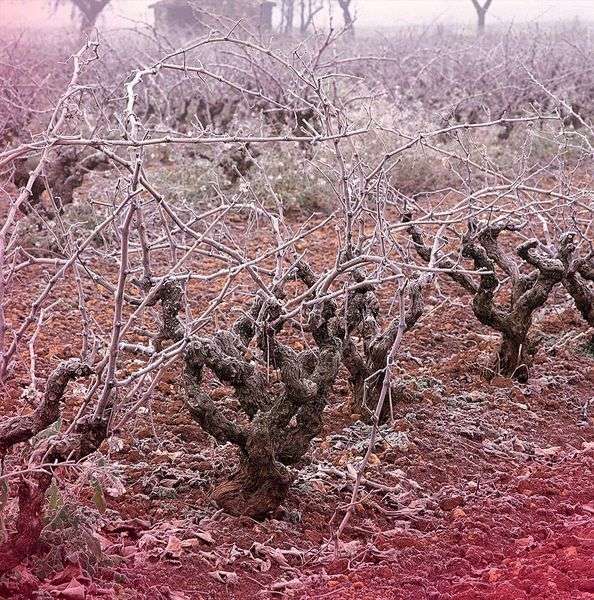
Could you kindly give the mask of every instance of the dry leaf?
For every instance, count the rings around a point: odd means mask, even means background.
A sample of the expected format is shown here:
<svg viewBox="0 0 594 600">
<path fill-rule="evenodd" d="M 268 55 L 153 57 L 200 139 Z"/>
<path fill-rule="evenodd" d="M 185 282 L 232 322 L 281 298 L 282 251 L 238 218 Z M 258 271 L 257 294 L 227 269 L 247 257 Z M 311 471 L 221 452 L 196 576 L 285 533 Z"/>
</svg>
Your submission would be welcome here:
<svg viewBox="0 0 594 600">
<path fill-rule="evenodd" d="M 142 535 L 138 542 L 138 546 L 140 549 L 147 550 L 154 548 L 160 544 L 160 540 L 152 534 L 147 533 Z"/>
<path fill-rule="evenodd" d="M 214 571 L 208 573 L 209 576 L 219 582 L 225 584 L 239 584 L 239 579 L 238 575 L 234 572 L 218 570 Z"/>
<path fill-rule="evenodd" d="M 173 535 L 170 535 L 169 537 L 167 546 L 164 551 L 163 556 L 167 557 L 178 558 L 182 555 L 182 544 L 180 539 Z"/>
<path fill-rule="evenodd" d="M 282 550 L 277 548 L 273 548 L 257 542 L 252 545 L 251 551 L 255 553 L 273 560 L 283 568 L 291 568 L 286 559 Z"/>
<path fill-rule="evenodd" d="M 553 447 L 543 448 L 535 448 L 535 454 L 538 456 L 554 456 L 558 454 L 562 449 L 560 446 L 551 446 Z"/>
<path fill-rule="evenodd" d="M 196 537 L 205 542 L 208 544 L 215 544 L 215 540 L 214 539 L 210 533 L 205 531 L 198 531 L 193 533 L 197 536 Z"/>
<path fill-rule="evenodd" d="M 327 493 L 327 487 L 321 481 L 316 479 L 316 480 L 311 481 L 311 486 L 314 490 L 323 494 Z"/>
</svg>

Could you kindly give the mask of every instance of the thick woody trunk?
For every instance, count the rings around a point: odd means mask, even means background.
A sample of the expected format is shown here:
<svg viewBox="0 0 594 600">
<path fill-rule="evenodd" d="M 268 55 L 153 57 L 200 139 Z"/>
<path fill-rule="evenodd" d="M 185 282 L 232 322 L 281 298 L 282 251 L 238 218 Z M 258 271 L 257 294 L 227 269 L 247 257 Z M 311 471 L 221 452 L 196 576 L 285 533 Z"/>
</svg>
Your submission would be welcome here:
<svg viewBox="0 0 594 600">
<path fill-rule="evenodd" d="M 276 511 L 287 495 L 292 479 L 284 466 L 274 461 L 257 462 L 250 458 L 241 458 L 239 470 L 231 478 L 215 488 L 211 496 L 215 503 L 231 515 L 244 515 L 258 520 L 263 519 Z"/>
<path fill-rule="evenodd" d="M 34 553 L 43 529 L 43 507 L 45 500 L 45 495 L 52 481 L 52 476 L 46 473 L 31 475 L 22 479 L 19 485 L 18 495 L 19 499 L 19 510 L 15 531 L 0 548 L 0 576 L 12 570 L 30 555 Z"/>
<path fill-rule="evenodd" d="M 53 479 L 53 474 L 46 472 L 36 472 L 23 476 L 18 489 L 18 513 L 15 530 L 0 548 L 0 575 L 9 571 L 35 552 L 44 526 L 43 517 L 43 509 L 47 491 Z M 107 435 L 107 420 L 87 421 L 78 431 L 50 438 L 45 444 L 38 447 L 30 460 L 31 464 L 40 464 L 44 458 L 50 463 L 58 463 L 66 460 L 79 461 L 97 450 Z"/>
<path fill-rule="evenodd" d="M 594 327 L 594 292 L 589 285 L 587 280 L 579 274 L 574 272 L 569 272 L 563 281 L 564 287 L 574 300 L 576 308 L 578 309 L 584 319 L 590 326 Z"/>
<path fill-rule="evenodd" d="M 270 414 L 260 414 L 254 419 L 253 427 L 243 448 L 241 448 L 239 469 L 231 478 L 220 485 L 213 491 L 212 499 L 227 512 L 234 515 L 244 515 L 257 519 L 264 519 L 276 510 L 284 500 L 294 477 L 286 466 L 277 460 L 279 452 L 286 443 L 282 429 L 274 427 Z M 303 453 L 297 452 L 300 457 Z"/>
<path fill-rule="evenodd" d="M 214 490 L 211 498 L 222 508 L 231 514 L 263 519 L 275 511 L 283 501 L 295 476 L 289 467 L 301 461 L 311 442 L 322 431 L 322 417 L 329 393 L 338 373 L 342 351 L 342 342 L 336 334 L 334 323 L 336 308 L 332 302 L 324 301 L 308 314 L 308 327 L 318 348 L 299 353 L 276 339 L 277 329 L 266 323 L 258 332 L 253 322 L 264 310 L 267 322 L 274 322 L 280 316 L 280 304 L 257 296 L 249 315 L 241 317 L 230 330 L 209 338 L 193 338 L 186 348 L 184 385 L 187 405 L 192 415 L 208 433 L 221 442 L 231 442 L 238 447 L 240 460 L 238 472 Z M 220 381 L 234 388 L 238 406 L 246 417 L 229 419 L 202 385 L 205 367 L 213 372 Z M 283 390 L 279 392 L 271 390 L 265 377 L 246 356 L 249 343 L 257 336 L 257 345 L 271 365 L 278 371 Z M 175 332 L 164 337 L 179 337 L 176 296 L 166 292 L 162 298 L 165 329 Z M 295 274 L 309 287 L 317 280 L 308 265 L 299 263 Z"/>
<path fill-rule="evenodd" d="M 8 572 L 17 566 L 26 558 L 34 553 L 44 526 L 43 519 L 43 508 L 46 492 L 51 483 L 52 476 L 45 473 L 31 475 L 20 482 L 18 492 L 19 511 L 14 532 L 0 548 L 0 576 Z"/>
<path fill-rule="evenodd" d="M 532 364 L 533 356 L 533 350 L 529 341 L 526 333 L 515 335 L 503 334 L 494 371 L 502 376 L 512 378 L 522 383 L 528 382 L 529 371 Z"/>
<path fill-rule="evenodd" d="M 45 471 L 33 470 L 21 477 L 18 489 L 18 511 L 14 530 L 0 547 L 0 575 L 8 572 L 36 551 L 44 525 L 43 510 L 47 491 L 53 479 L 53 473 Z M 76 360 L 71 360 L 63 363 L 51 374 L 48 380 L 43 400 L 38 408 L 31 415 L 15 417 L 0 423 L 0 458 L 4 456 L 14 445 L 28 441 L 57 420 L 60 415 L 60 407 L 66 387 L 71 380 L 89 375 L 92 369 Z M 94 420 L 82 419 L 72 433 L 60 434 L 46 439 L 35 448 L 29 458 L 29 465 L 34 468 L 44 463 L 56 464 L 66 460 L 79 461 L 98 449 L 107 434 L 107 421 L 102 419 Z"/>
</svg>

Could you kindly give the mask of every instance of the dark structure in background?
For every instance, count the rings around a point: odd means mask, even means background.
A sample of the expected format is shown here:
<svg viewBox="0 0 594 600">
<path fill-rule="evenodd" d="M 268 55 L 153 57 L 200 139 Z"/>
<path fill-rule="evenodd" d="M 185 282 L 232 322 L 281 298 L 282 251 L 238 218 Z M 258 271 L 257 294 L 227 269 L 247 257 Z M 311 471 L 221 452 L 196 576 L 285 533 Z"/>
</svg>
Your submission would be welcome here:
<svg viewBox="0 0 594 600">
<path fill-rule="evenodd" d="M 212 20 L 212 15 L 219 15 L 237 19 L 243 19 L 262 30 L 272 29 L 272 13 L 275 3 L 267 0 L 160 0 L 150 6 L 154 11 L 155 25 L 156 29 L 165 29 L 177 31 L 187 31 L 191 30 L 195 33 L 207 28 Z"/>
</svg>

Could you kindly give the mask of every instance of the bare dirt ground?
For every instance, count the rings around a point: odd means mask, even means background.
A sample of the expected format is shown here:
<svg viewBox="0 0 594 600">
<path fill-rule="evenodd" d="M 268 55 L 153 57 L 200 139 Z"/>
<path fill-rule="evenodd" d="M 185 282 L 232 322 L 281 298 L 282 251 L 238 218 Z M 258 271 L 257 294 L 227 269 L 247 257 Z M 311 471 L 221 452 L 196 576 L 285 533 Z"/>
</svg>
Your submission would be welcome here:
<svg viewBox="0 0 594 600">
<path fill-rule="evenodd" d="M 482 372 L 498 339 L 475 321 L 466 299 L 442 283 L 446 296 L 434 291 L 420 325 L 406 336 L 399 362 L 403 379 L 416 394 L 393 405 L 394 426 L 383 426 L 366 475 L 362 502 L 347 527 L 338 556 L 331 540 L 350 497 L 352 468 L 365 452 L 370 429 L 349 412 L 347 382 L 339 381 L 326 415 L 324 434 L 315 441 L 283 508 L 265 523 L 225 516 L 209 500 L 209 491 L 234 469 L 234 448 L 216 446 L 184 412 L 175 368 L 162 380 L 149 410 L 102 449 L 118 479 L 105 487 L 105 506 L 99 506 L 90 486 L 75 486 L 73 473 L 64 473 L 60 502 L 81 502 L 89 508 L 83 513 L 96 524 L 89 549 L 81 553 L 70 529 L 56 530 L 37 557 L 0 585 L 1 598 L 243 599 L 261 597 L 360 599 L 477 599 L 586 600 L 594 597 L 594 405 L 588 413 L 594 378 L 594 359 L 584 348 L 589 338 L 578 314 L 560 292 L 541 312 L 536 325 L 544 340 L 529 383 L 523 386 L 498 377 L 487 384 Z M 62 315 L 42 331 L 37 342 L 39 375 L 46 374 L 57 361 L 77 354 L 79 321 L 74 293 L 66 283 L 55 292 L 65 299 Z M 25 359 L 0 395 L 0 412 L 10 414 L 28 381 Z M 13 290 L 11 318 L 22 317 L 30 299 L 44 282 L 42 270 Z M 307 243 L 313 259 L 321 255 L 333 232 L 322 228 Z M 92 311 L 108 328 L 111 315 L 104 309 L 107 293 L 97 290 Z M 196 287 L 193 303 L 206 303 L 217 291 Z M 264 243 L 256 234 L 250 244 Z"/>
</svg>

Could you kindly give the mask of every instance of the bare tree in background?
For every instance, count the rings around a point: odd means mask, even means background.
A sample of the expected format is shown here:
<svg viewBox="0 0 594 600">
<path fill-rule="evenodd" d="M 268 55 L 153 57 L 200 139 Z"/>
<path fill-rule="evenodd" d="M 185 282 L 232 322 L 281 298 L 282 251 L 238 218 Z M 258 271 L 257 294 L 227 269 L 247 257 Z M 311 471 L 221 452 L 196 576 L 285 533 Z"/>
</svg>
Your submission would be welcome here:
<svg viewBox="0 0 594 600">
<path fill-rule="evenodd" d="M 110 1 L 111 0 L 56 0 L 55 4 L 56 6 L 63 3 L 70 3 L 80 19 L 80 27 L 81 31 L 87 31 L 94 27 L 99 16 Z"/>
<path fill-rule="evenodd" d="M 483 5 L 479 0 L 472 0 L 473 5 L 477 13 L 478 19 L 478 32 L 480 33 L 484 32 L 487 12 L 490 7 L 492 3 L 492 0 L 485 0 Z"/>
<path fill-rule="evenodd" d="M 281 9 L 281 17 L 280 30 L 285 33 L 291 33 L 293 29 L 294 23 L 295 0 L 282 0 Z"/>
<path fill-rule="evenodd" d="M 349 31 L 351 35 L 354 35 L 354 20 L 351 12 L 351 8 L 352 0 L 338 0 L 339 5 L 342 11 L 345 29 Z"/>
<path fill-rule="evenodd" d="M 323 0 L 300 0 L 300 31 L 302 34 L 306 33 L 313 23 L 315 16 L 322 10 L 324 5 Z"/>
</svg>

